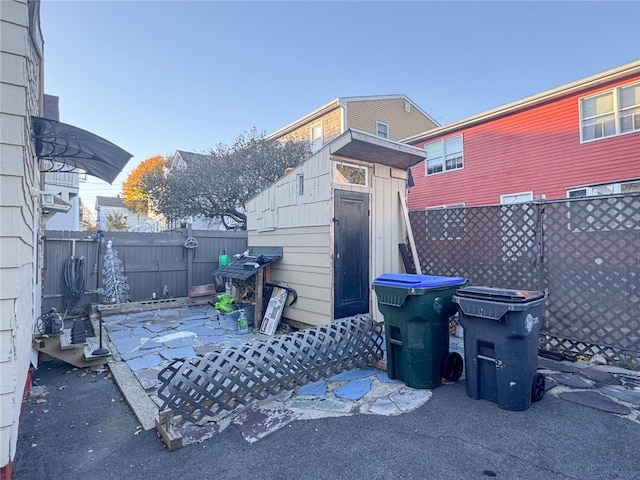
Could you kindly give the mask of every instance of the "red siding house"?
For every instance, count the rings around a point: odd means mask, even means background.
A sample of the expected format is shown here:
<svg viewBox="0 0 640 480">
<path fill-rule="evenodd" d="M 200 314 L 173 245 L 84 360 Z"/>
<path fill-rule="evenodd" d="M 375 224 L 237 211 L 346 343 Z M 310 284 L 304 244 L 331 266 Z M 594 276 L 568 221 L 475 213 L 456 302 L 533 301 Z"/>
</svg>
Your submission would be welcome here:
<svg viewBox="0 0 640 480">
<path fill-rule="evenodd" d="M 427 151 L 427 159 L 411 168 L 415 185 L 409 190 L 408 205 L 410 209 L 501 204 L 542 199 L 555 199 L 640 191 L 640 60 L 590 77 L 403 140 Z"/>
</svg>

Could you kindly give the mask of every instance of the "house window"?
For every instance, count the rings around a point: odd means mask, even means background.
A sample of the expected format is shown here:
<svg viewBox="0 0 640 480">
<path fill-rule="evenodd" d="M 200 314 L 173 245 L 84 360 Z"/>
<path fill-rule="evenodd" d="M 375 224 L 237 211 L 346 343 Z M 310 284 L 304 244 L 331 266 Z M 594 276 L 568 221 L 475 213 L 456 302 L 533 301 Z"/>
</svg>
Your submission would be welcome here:
<svg viewBox="0 0 640 480">
<path fill-rule="evenodd" d="M 631 182 L 604 184 L 577 188 L 567 189 L 567 198 L 572 199 L 568 207 L 569 229 L 574 232 L 589 231 L 639 230 L 640 226 L 637 221 L 637 197 L 623 196 L 610 198 L 596 199 L 590 197 L 600 197 L 621 194 L 628 194 L 640 192 L 640 180 Z"/>
<path fill-rule="evenodd" d="M 632 132 L 640 130 L 640 83 L 635 83 L 606 91 L 580 100 L 581 134 L 581 141 L 585 142 Z"/>
<path fill-rule="evenodd" d="M 296 177 L 296 188 L 297 196 L 300 196 L 299 197 L 304 195 L 304 177 L 302 173 L 298 173 Z"/>
<path fill-rule="evenodd" d="M 521 193 L 508 194 L 500 196 L 500 204 L 503 205 L 518 203 L 530 202 L 533 201 L 533 192 L 519 192 Z"/>
<path fill-rule="evenodd" d="M 314 153 L 321 149 L 323 145 L 323 132 L 322 123 L 319 123 L 312 126 L 310 130 L 310 136 L 311 152 Z"/>
<path fill-rule="evenodd" d="M 427 154 L 426 163 L 426 175 L 430 175 L 463 168 L 463 146 L 462 135 L 452 137 L 426 144 L 425 149 Z"/>
<path fill-rule="evenodd" d="M 379 137 L 387 139 L 388 137 L 388 125 L 384 123 L 380 122 L 376 122 L 376 135 Z"/>
<path fill-rule="evenodd" d="M 340 163 L 336 163 L 334 178 L 336 182 L 356 185 L 367 186 L 368 169 L 365 167 Z"/>
<path fill-rule="evenodd" d="M 411 111 L 411 104 L 407 101 L 405 101 L 405 112 L 410 113 Z"/>
<path fill-rule="evenodd" d="M 428 208 L 426 219 L 426 229 L 427 237 L 431 240 L 452 240 L 464 238 L 465 233 L 465 213 L 464 204 L 455 204 L 436 207 Z"/>
</svg>

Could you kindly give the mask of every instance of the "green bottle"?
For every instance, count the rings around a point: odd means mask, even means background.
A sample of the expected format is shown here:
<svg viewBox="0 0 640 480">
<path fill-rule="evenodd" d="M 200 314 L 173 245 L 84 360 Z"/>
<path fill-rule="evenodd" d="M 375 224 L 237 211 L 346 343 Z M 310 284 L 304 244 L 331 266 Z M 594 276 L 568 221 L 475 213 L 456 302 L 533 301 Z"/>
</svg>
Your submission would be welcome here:
<svg viewBox="0 0 640 480">
<path fill-rule="evenodd" d="M 240 309 L 240 311 L 238 319 L 238 329 L 239 333 L 243 334 L 247 334 L 248 332 L 248 320 L 246 316 L 245 311 L 244 309 Z"/>
</svg>

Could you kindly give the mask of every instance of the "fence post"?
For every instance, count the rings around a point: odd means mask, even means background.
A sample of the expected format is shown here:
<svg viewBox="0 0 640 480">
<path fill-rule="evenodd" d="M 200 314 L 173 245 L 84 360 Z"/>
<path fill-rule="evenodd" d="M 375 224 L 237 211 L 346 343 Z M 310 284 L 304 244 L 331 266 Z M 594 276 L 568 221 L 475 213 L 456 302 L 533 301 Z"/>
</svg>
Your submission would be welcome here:
<svg viewBox="0 0 640 480">
<path fill-rule="evenodd" d="M 186 290 L 189 291 L 189 287 L 193 286 L 193 255 L 195 252 L 195 248 L 186 248 L 187 254 L 187 281 Z M 187 230 L 187 240 L 191 237 L 192 230 L 191 228 L 191 224 L 189 224 Z"/>
</svg>

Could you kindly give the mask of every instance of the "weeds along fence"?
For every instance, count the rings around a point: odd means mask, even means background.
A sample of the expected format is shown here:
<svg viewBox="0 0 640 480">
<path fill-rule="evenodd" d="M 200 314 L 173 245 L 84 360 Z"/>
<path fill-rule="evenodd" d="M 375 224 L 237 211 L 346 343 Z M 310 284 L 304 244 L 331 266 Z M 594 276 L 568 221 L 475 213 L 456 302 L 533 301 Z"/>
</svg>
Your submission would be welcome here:
<svg viewBox="0 0 640 480">
<path fill-rule="evenodd" d="M 634 194 L 491 206 L 411 211 L 409 215 L 423 274 L 465 276 L 470 284 L 524 290 L 543 290 L 549 293 L 545 306 L 545 317 L 541 332 L 541 347 L 565 353 L 589 355 L 600 353 L 610 360 L 619 363 L 627 361 L 640 365 L 640 194 Z"/>
<path fill-rule="evenodd" d="M 68 309 L 82 309 L 94 302 L 102 303 L 103 299 L 99 292 L 103 285 L 104 255 L 109 239 L 121 262 L 129 287 L 129 301 L 141 301 L 168 296 L 173 298 L 186 297 L 191 286 L 214 283 L 212 272 L 218 268 L 218 256 L 224 250 L 231 255 L 244 252 L 247 246 L 247 233 L 243 231 L 185 230 L 175 232 L 148 233 L 128 232 L 104 232 L 100 242 L 95 232 L 46 231 L 43 251 L 41 256 L 44 263 L 43 299 L 42 311 L 47 312 L 52 306 L 63 312 Z"/>
</svg>

